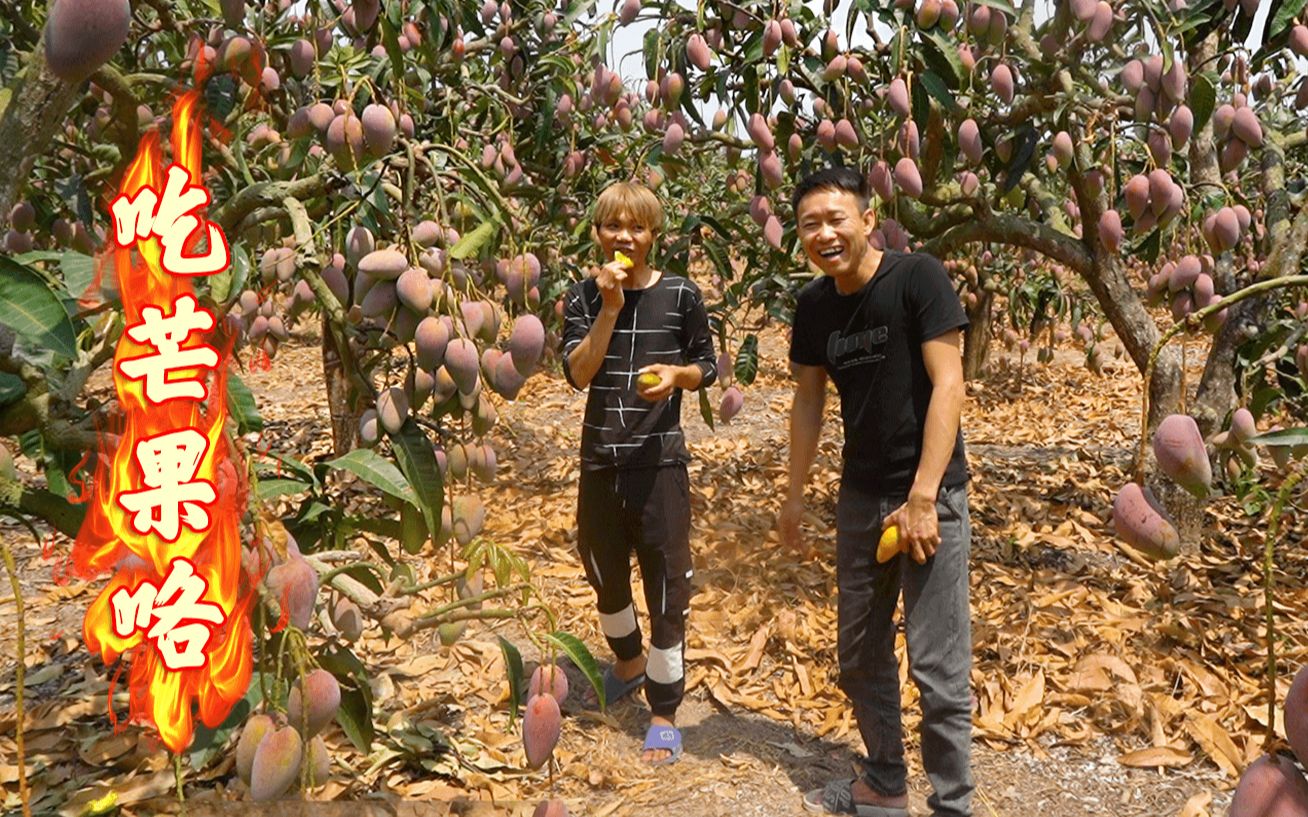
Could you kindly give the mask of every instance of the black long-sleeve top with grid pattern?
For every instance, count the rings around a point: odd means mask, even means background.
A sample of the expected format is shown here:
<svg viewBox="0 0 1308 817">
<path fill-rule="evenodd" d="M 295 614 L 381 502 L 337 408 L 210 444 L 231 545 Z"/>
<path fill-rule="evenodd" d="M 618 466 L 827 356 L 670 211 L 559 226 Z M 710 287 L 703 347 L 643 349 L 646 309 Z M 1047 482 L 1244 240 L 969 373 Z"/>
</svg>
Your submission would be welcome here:
<svg viewBox="0 0 1308 817">
<path fill-rule="evenodd" d="M 701 389 L 712 384 L 718 375 L 708 317 L 699 288 L 686 277 L 664 275 L 646 289 L 624 289 L 624 302 L 600 367 L 589 384 L 581 442 L 581 456 L 583 469 L 637 468 L 690 462 L 680 421 L 682 389 L 675 389 L 669 398 L 652 403 L 638 396 L 636 381 L 640 368 L 650 364 L 697 365 L 702 371 Z M 594 278 L 576 282 L 565 296 L 562 350 L 565 377 L 574 388 L 579 388 L 568 365 L 568 357 L 589 333 L 601 310 L 602 298 Z"/>
</svg>

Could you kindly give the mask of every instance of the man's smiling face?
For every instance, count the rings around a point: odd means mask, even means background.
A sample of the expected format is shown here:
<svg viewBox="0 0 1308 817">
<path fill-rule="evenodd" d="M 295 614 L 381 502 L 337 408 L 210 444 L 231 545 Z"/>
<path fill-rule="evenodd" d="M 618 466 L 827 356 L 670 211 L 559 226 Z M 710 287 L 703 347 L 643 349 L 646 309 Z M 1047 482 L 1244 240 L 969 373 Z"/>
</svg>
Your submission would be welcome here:
<svg viewBox="0 0 1308 817">
<path fill-rule="evenodd" d="M 869 248 L 868 238 L 875 226 L 875 217 L 871 209 L 860 209 L 860 201 L 854 193 L 834 188 L 823 188 L 806 195 L 800 203 L 797 215 L 799 239 L 810 261 L 825 274 L 837 279 L 855 276 Z"/>
</svg>

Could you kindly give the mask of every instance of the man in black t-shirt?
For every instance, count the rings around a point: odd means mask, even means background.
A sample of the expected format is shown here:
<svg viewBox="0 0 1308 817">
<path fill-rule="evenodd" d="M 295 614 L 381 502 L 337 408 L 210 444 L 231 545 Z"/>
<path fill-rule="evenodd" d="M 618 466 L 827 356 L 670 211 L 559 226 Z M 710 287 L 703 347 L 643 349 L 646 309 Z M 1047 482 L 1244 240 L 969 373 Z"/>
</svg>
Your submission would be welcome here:
<svg viewBox="0 0 1308 817">
<path fill-rule="evenodd" d="M 878 817 L 907 817 L 907 785 L 902 736 L 894 614 L 901 588 L 911 673 L 922 697 L 922 762 L 933 790 L 928 802 L 936 817 L 970 817 L 973 785 L 970 767 L 971 699 L 969 684 L 971 653 L 968 569 L 970 534 L 966 489 L 968 477 L 960 420 L 964 389 L 958 336 L 968 320 L 940 262 L 929 255 L 877 251 L 869 240 L 876 223 L 864 178 L 852 169 L 832 168 L 811 175 L 797 186 L 793 198 L 799 237 L 810 262 L 824 273 L 798 294 L 790 352 L 796 387 L 790 426 L 790 483 L 778 523 L 784 542 L 799 548 L 804 489 L 820 436 L 828 377 L 838 389 L 844 434 L 843 467 L 836 512 L 839 683 L 850 699 L 867 752 L 859 779 L 834 781 L 804 797 L 810 811 Z M 901 550 L 883 564 L 876 556 L 882 531 L 897 526 Z"/>
<path fill-rule="evenodd" d="M 673 722 L 684 693 L 685 624 L 691 593 L 689 457 L 680 423 L 682 391 L 710 386 L 716 377 L 716 364 L 707 313 L 698 287 L 687 278 L 665 274 L 647 265 L 649 253 L 663 224 L 663 211 L 653 192 L 640 185 L 619 181 L 599 195 L 594 210 L 593 235 L 606 262 L 595 276 L 575 283 L 565 296 L 562 346 L 565 377 L 575 388 L 588 390 L 581 441 L 582 471 L 578 488 L 578 547 L 588 581 L 596 592 L 602 630 L 618 661 L 605 674 L 605 694 L 609 704 L 643 684 L 652 714 L 642 758 L 655 766 L 677 761 L 681 753 L 681 736 Z M 650 651 L 646 658 L 632 600 L 630 555 L 635 549 L 650 617 Z M 614 259 L 621 252 L 631 265 Z"/>
</svg>

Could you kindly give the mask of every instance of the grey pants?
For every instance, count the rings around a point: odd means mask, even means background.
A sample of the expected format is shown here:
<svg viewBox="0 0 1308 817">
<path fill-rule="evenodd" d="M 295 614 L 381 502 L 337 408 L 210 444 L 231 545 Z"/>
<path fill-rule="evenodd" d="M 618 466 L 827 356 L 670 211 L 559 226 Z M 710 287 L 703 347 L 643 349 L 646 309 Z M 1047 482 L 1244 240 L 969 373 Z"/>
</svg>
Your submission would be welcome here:
<svg viewBox="0 0 1308 817">
<path fill-rule="evenodd" d="M 934 556 L 921 566 L 904 554 L 878 565 L 875 556 L 883 518 L 905 501 L 905 496 L 885 496 L 855 482 L 842 480 L 837 506 L 838 655 L 841 687 L 851 700 L 866 751 L 865 782 L 881 794 L 894 796 L 907 792 L 901 717 L 899 678 L 894 649 L 896 631 L 894 615 L 901 586 L 904 596 L 907 646 L 912 677 L 919 690 L 922 710 L 921 733 L 922 762 L 933 791 L 927 803 L 937 817 L 970 817 L 973 786 L 970 764 L 972 722 L 970 682 L 971 648 L 968 567 L 971 536 L 965 485 L 939 491 L 937 506 L 941 543 Z"/>
</svg>

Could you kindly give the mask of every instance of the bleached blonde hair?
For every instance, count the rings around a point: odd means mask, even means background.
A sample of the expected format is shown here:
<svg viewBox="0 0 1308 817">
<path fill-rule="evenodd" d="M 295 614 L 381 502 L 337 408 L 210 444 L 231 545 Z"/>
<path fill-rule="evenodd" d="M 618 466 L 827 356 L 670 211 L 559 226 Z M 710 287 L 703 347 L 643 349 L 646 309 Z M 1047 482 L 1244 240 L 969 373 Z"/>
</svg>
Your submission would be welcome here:
<svg viewBox="0 0 1308 817">
<path fill-rule="evenodd" d="M 645 226 L 655 233 L 661 233 L 664 226 L 664 210 L 656 195 L 647 187 L 638 183 L 623 181 L 617 181 L 606 187 L 600 194 L 595 203 L 592 216 L 592 227 L 596 229 L 610 219 L 624 213 Z"/>
</svg>

